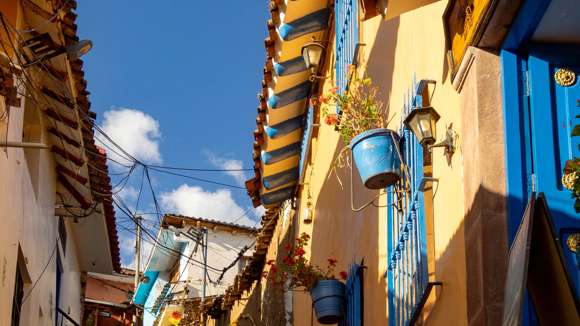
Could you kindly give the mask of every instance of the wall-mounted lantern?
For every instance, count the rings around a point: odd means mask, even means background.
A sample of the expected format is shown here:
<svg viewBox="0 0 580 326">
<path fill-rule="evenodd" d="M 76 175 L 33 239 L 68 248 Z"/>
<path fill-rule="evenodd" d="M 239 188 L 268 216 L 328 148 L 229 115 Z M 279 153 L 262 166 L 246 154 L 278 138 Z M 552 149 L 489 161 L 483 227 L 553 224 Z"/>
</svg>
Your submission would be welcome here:
<svg viewBox="0 0 580 326">
<path fill-rule="evenodd" d="M 420 144 L 427 147 L 430 152 L 433 148 L 444 147 L 446 154 L 453 154 L 455 150 L 455 146 L 456 134 L 451 125 L 447 128 L 445 138 L 435 145 L 436 137 L 436 124 L 440 117 L 433 107 L 423 107 L 414 109 L 406 118 L 404 122 L 407 128 L 411 130 L 415 136 L 419 140 Z"/>
<path fill-rule="evenodd" d="M 433 107 L 425 107 L 423 108 L 415 108 L 406 118 L 404 122 L 405 126 L 410 129 L 422 145 L 431 145 L 435 143 L 436 139 L 436 124 L 440 117 Z"/>
<path fill-rule="evenodd" d="M 303 212 L 303 222 L 306 224 L 311 224 L 313 220 L 314 210 L 313 212 L 312 202 L 312 198 L 309 191 L 308 192 L 306 206 Z"/>
<path fill-rule="evenodd" d="M 317 76 L 316 73 L 323 57 L 323 53 L 326 47 L 319 41 L 312 40 L 312 41 L 306 44 L 302 48 L 302 55 L 307 69 L 311 70 L 310 80 L 313 81 L 316 79 L 323 79 L 326 77 L 321 76 Z"/>
</svg>

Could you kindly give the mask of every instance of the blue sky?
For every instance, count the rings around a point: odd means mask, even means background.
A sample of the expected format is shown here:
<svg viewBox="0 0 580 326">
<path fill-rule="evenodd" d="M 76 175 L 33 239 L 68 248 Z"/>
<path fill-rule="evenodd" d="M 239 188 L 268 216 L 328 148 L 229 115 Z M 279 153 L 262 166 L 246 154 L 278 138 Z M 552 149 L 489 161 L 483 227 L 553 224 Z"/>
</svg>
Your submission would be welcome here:
<svg viewBox="0 0 580 326">
<path fill-rule="evenodd" d="M 211 168 L 252 167 L 251 155 L 257 100 L 265 57 L 263 42 L 266 35 L 267 1 L 190 1 L 186 0 L 144 1 L 99 0 L 78 2 L 79 37 L 93 41 L 93 49 L 84 58 L 84 68 L 93 111 L 97 112 L 99 125 L 117 142 L 133 155 L 148 163 L 182 167 Z M 237 218 L 246 211 L 248 219 L 242 218 L 239 222 L 251 223 L 259 213 L 249 208 L 251 204 L 244 190 L 231 189 L 152 172 L 153 187 L 164 211 L 227 220 Z M 122 228 L 134 228 L 128 220 L 118 213 L 123 264 L 131 264 L 133 235 Z M 239 173 L 187 172 L 191 175 L 239 186 L 252 172 Z M 142 173 L 138 168 L 120 194 L 134 209 Z M 145 191 L 139 206 L 139 211 L 150 212 L 153 206 L 149 190 Z M 127 169 L 111 165 L 111 173 L 123 173 Z M 113 175 L 113 182 L 117 181 L 122 177 Z"/>
</svg>

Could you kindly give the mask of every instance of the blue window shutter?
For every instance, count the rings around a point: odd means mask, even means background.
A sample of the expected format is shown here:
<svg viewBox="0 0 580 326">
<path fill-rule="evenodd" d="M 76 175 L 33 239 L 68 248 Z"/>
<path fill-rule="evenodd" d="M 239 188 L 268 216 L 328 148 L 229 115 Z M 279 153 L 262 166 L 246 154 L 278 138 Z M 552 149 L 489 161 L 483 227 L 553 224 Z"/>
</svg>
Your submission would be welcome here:
<svg viewBox="0 0 580 326">
<path fill-rule="evenodd" d="M 347 74 L 349 65 L 353 63 L 356 47 L 358 43 L 359 26 L 358 17 L 358 0 L 335 0 L 335 26 L 336 36 L 335 44 L 336 62 L 335 64 L 336 76 L 335 76 L 339 92 L 342 93 L 346 91 L 348 82 L 348 78 Z"/>
<path fill-rule="evenodd" d="M 363 322 L 363 285 L 362 281 L 363 271 L 363 267 L 354 263 L 350 269 L 346 283 L 346 311 L 344 319 L 340 324 L 342 326 L 362 326 Z"/>
</svg>

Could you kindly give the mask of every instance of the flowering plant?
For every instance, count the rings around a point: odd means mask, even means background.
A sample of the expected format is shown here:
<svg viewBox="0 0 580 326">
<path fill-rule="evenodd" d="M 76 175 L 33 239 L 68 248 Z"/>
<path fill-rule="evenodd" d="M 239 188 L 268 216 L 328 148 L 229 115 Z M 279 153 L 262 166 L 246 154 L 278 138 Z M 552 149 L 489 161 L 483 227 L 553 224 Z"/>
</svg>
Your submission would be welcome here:
<svg viewBox="0 0 580 326">
<path fill-rule="evenodd" d="M 378 91 L 378 87 L 372 84 L 372 80 L 367 77 L 359 78 L 356 74 L 352 74 L 353 76 L 349 84 L 349 89 L 341 94 L 336 86 L 330 89 L 328 93 L 319 97 L 317 101 L 321 104 L 321 108 L 324 118 L 324 122 L 329 125 L 334 125 L 336 129 L 340 134 L 344 144 L 349 144 L 353 137 L 365 131 L 378 128 L 384 128 L 383 113 L 384 113 L 383 104 L 377 97 Z M 340 111 L 340 115 L 335 114 L 337 106 Z"/>
<path fill-rule="evenodd" d="M 335 275 L 335 271 L 337 260 L 331 257 L 327 259 L 327 265 L 323 267 L 313 264 L 305 257 L 306 252 L 304 248 L 308 243 L 310 236 L 303 232 L 300 237 L 296 238 L 294 243 L 287 243 L 284 248 L 285 252 L 281 264 L 276 264 L 274 260 L 270 260 L 266 263 L 269 267 L 269 272 L 264 272 L 262 276 L 275 285 L 282 286 L 286 286 L 291 289 L 296 288 L 305 288 L 309 290 L 313 288 L 319 280 L 323 280 L 336 279 Z M 347 276 L 347 272 L 341 271 L 339 275 L 344 281 Z"/>
<path fill-rule="evenodd" d="M 580 213 L 580 157 L 575 157 L 575 158 L 566 162 L 564 169 L 564 174 L 562 178 L 562 183 L 564 187 L 572 192 L 572 196 L 575 200 L 574 207 L 576 212 Z M 572 137 L 576 137 L 580 136 L 580 125 L 576 125 L 573 129 L 571 135 Z M 578 106 L 580 106 L 580 99 L 578 102 Z"/>
</svg>

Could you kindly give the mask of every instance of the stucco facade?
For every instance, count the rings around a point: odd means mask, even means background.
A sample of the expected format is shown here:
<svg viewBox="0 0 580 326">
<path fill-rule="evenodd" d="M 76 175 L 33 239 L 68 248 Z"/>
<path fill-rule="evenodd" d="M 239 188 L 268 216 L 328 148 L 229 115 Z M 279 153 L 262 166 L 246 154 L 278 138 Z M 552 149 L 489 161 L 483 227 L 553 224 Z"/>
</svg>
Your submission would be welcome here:
<svg viewBox="0 0 580 326">
<path fill-rule="evenodd" d="M 0 325 L 69 325 L 82 322 L 85 272 L 111 273 L 120 267 L 118 244 L 104 153 L 99 151 L 94 143 L 93 132 L 94 114 L 90 110 L 81 61 L 57 50 L 77 42 L 74 8 L 77 2 L 69 1 L 67 5 L 54 1 L 12 1 L 2 1 L 0 8 L 2 24 L 0 35 L 0 73 L 2 81 L 0 88 L 0 181 L 0 207 L 3 213 L 3 226 L 0 231 Z M 39 53 L 27 47 L 26 42 L 41 42 L 43 49 L 57 54 L 38 62 Z"/>
<path fill-rule="evenodd" d="M 461 24 L 453 14 L 455 1 L 410 1 L 404 6 L 395 1 L 385 18 L 362 8 L 374 1 L 358 1 L 359 7 L 357 75 L 370 77 L 379 90 L 379 96 L 387 109 L 383 119 L 389 122 L 387 128 L 397 131 L 404 129 L 402 122 L 406 117 L 410 98 L 416 96 L 417 86 L 421 80 L 429 81 L 428 89 L 422 95 L 441 116 L 437 123 L 437 141 L 444 139 L 448 127 L 454 131 L 455 151 L 449 154 L 441 147 L 423 151 L 423 176 L 438 179 L 423 190 L 428 272 L 428 281 L 436 284 L 417 313 L 417 322 L 427 325 L 501 325 L 508 254 L 508 227 L 504 122 L 502 107 L 501 67 L 499 48 L 506 31 L 498 31 L 499 24 L 513 20 L 516 9 L 499 12 L 485 11 L 485 1 L 476 5 L 477 15 L 492 17 L 488 26 L 478 20 L 481 32 L 478 41 L 461 40 L 471 29 L 456 35 L 445 26 Z M 389 316 L 389 287 L 387 275 L 391 257 L 388 251 L 389 206 L 387 199 L 389 190 L 369 190 L 361 183 L 356 166 L 352 166 L 354 184 L 350 183 L 350 167 L 331 169 L 338 154 L 345 146 L 334 126 L 326 124 L 320 108 L 315 106 L 312 137 L 304 136 L 309 148 L 300 158 L 304 161 L 303 180 L 299 179 L 294 198 L 281 205 L 292 208 L 289 212 L 275 206 L 270 209 L 280 216 L 265 259 L 279 260 L 284 257 L 280 250 L 284 243 L 305 232 L 312 236 L 307 255 L 313 262 L 324 266 L 328 257 L 338 258 L 338 270 L 347 270 L 354 263 L 363 265 L 362 290 L 363 295 L 362 320 L 365 325 L 396 325 L 401 316 Z M 262 278 L 241 294 L 244 299 L 237 300 L 214 324 L 229 322 L 234 325 L 319 325 L 313 315 L 311 296 L 305 291 L 278 292 Z M 319 88 L 310 98 L 328 93 L 337 80 L 336 26 L 331 19 L 329 31 L 321 42 L 325 45 L 322 69 L 317 71 Z M 281 0 L 272 15 L 289 11 L 292 5 Z M 255 183 L 250 179 L 248 190 L 255 201 Z M 374 199 L 374 203 L 359 211 L 352 209 Z M 450 52 L 452 40 L 454 53 L 460 60 L 454 65 Z M 455 44 L 465 42 L 464 53 L 455 48 Z M 486 49 L 476 47 L 478 42 L 485 43 Z M 283 24 L 273 19 L 279 30 Z M 276 50 L 284 49 L 284 45 L 276 45 Z"/>
</svg>

